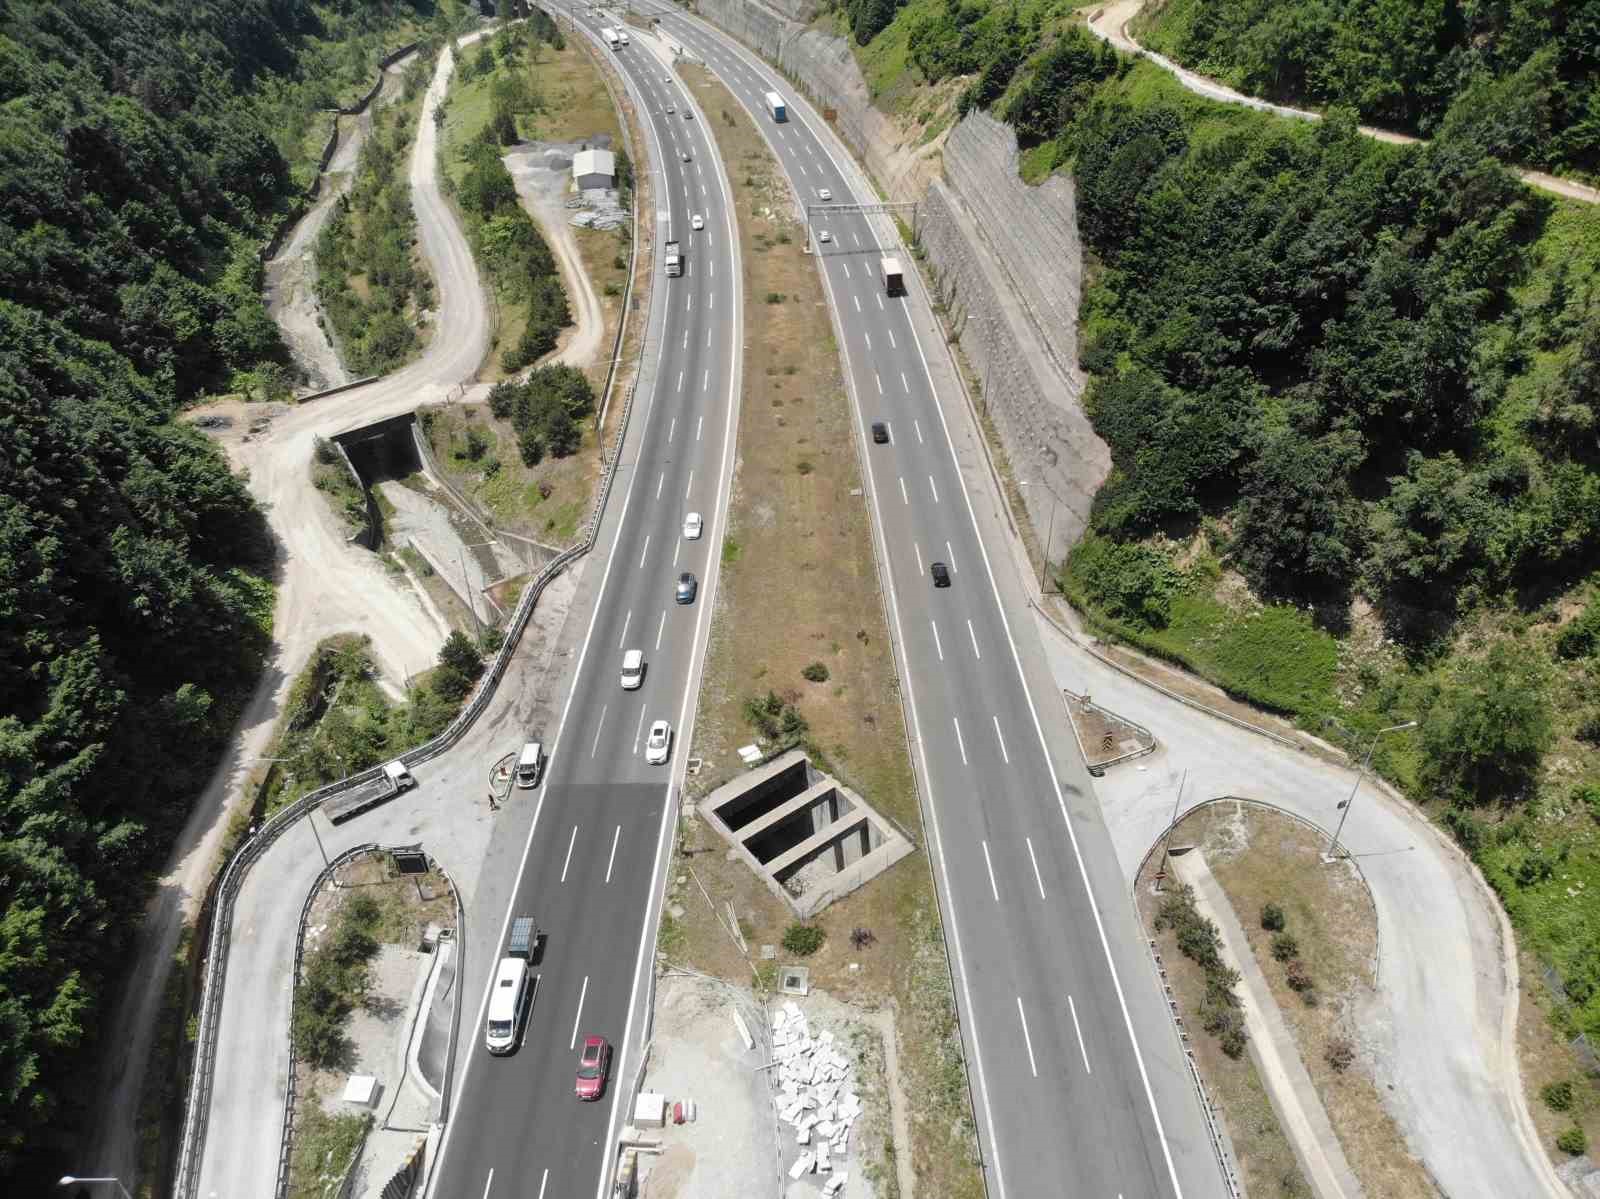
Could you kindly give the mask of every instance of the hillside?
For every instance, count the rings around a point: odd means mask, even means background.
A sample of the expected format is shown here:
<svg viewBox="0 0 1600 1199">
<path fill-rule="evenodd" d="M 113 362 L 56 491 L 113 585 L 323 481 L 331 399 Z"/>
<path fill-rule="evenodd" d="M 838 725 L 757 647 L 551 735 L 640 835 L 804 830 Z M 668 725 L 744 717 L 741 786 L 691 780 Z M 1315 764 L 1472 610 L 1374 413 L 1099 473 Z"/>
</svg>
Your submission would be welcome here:
<svg viewBox="0 0 1600 1199">
<path fill-rule="evenodd" d="M 1156 0 L 1136 20 L 1133 28 L 1146 46 L 1243 91 L 1286 103 L 1352 107 L 1365 122 L 1429 137 L 1449 122 L 1486 114 L 1499 126 L 1497 151 L 1513 162 L 1593 173 L 1600 168 L 1600 11 L 1589 0 L 1510 0 L 1482 5 L 1409 3 L 1391 0 Z"/>
<path fill-rule="evenodd" d="M 256 679 L 271 626 L 273 545 L 246 489 L 207 440 L 174 419 L 184 404 L 206 393 L 281 389 L 290 364 L 261 300 L 260 248 L 299 202 L 318 109 L 353 98 L 371 77 L 374 47 L 432 15 L 432 4 L 358 0 L 15 0 L 0 8 L 0 452 L 0 1116 L 0 1181 L 32 1194 L 61 1174 L 60 1152 L 75 1138 L 92 1069 L 93 1035 L 159 866 Z"/>
<path fill-rule="evenodd" d="M 881 103 L 914 113 L 948 83 L 960 86 L 956 114 L 980 107 L 1014 126 L 1028 178 L 1070 177 L 1087 264 L 1078 336 L 1087 410 L 1115 465 L 1095 499 L 1088 533 L 1060 572 L 1064 592 L 1097 629 L 1181 663 L 1233 693 L 1359 753 L 1379 727 L 1420 718 L 1420 732 L 1380 743 L 1374 764 L 1458 838 L 1506 903 L 1559 1039 L 1600 1028 L 1600 871 L 1600 429 L 1600 212 L 1525 189 L 1505 166 L 1508 131 L 1520 128 L 1516 76 L 1468 90 L 1433 123 L 1427 145 L 1396 145 L 1360 136 L 1348 107 L 1313 125 L 1198 98 L 1153 64 L 1117 56 L 1086 33 L 1066 5 L 912 0 L 854 52 Z M 1558 30 L 1528 42 L 1528 61 L 1558 61 L 1569 47 Z"/>
</svg>

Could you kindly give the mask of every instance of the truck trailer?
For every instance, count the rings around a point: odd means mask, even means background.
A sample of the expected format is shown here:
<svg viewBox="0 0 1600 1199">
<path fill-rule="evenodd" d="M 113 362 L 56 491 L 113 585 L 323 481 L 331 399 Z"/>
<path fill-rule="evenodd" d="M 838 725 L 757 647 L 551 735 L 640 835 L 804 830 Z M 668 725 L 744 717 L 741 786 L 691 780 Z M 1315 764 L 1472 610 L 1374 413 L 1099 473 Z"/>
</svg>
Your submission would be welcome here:
<svg viewBox="0 0 1600 1199">
<path fill-rule="evenodd" d="M 780 123 L 786 122 L 787 118 L 786 106 L 783 97 L 778 93 L 769 91 L 764 94 L 765 105 L 774 121 Z"/>
<path fill-rule="evenodd" d="M 682 275 L 683 267 L 683 261 L 679 242 L 675 240 L 670 240 L 665 243 L 664 250 L 665 273 L 669 277 L 677 277 Z"/>
<path fill-rule="evenodd" d="M 885 294 L 889 296 L 900 296 L 905 294 L 905 286 L 901 266 L 897 258 L 891 257 L 884 257 L 881 261 L 881 273 L 885 289 Z"/>
</svg>

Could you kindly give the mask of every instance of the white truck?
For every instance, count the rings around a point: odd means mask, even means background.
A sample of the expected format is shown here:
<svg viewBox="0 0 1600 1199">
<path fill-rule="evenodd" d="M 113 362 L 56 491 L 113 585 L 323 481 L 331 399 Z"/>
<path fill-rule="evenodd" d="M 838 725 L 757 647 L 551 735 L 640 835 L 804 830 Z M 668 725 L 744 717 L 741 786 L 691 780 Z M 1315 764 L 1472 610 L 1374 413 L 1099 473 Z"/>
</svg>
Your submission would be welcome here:
<svg viewBox="0 0 1600 1199">
<path fill-rule="evenodd" d="M 786 105 L 782 96 L 778 93 L 769 91 L 764 94 L 765 105 L 774 121 L 778 123 L 786 122 L 787 118 Z"/>
<path fill-rule="evenodd" d="M 897 258 L 891 257 L 881 258 L 880 271 L 885 288 L 885 293 L 889 296 L 899 296 L 905 294 L 904 280 L 901 266 Z"/>
<path fill-rule="evenodd" d="M 683 261 L 680 244 L 677 240 L 670 240 L 665 243 L 664 252 L 665 274 L 669 277 L 677 277 L 682 275 L 683 267 Z"/>
<path fill-rule="evenodd" d="M 611 27 L 603 27 L 600 31 L 603 38 L 611 49 L 616 50 L 621 43 L 622 45 L 622 40 L 617 30 Z"/>
<path fill-rule="evenodd" d="M 339 824 L 383 803 L 404 791 L 416 786 L 416 781 L 402 761 L 395 760 L 384 764 L 378 776 L 327 801 L 321 809 L 332 824 Z"/>
</svg>

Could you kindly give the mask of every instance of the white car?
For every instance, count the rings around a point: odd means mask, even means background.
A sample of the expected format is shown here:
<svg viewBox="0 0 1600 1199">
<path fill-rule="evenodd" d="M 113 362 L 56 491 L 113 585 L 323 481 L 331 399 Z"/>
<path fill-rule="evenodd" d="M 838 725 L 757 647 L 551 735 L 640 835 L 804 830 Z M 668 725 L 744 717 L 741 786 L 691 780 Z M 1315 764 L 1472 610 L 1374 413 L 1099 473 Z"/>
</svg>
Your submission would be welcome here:
<svg viewBox="0 0 1600 1199">
<path fill-rule="evenodd" d="M 668 114 L 673 114 L 676 112 L 675 105 L 669 101 L 665 107 L 665 112 Z"/>
<path fill-rule="evenodd" d="M 645 747 L 645 759 L 648 764 L 663 764 L 668 760 L 671 740 L 671 730 L 668 722 L 662 720 L 652 723 Z"/>
<path fill-rule="evenodd" d="M 644 662 L 641 650 L 632 649 L 625 652 L 621 672 L 621 687 L 625 690 L 635 690 L 641 686 L 644 673 Z"/>
<path fill-rule="evenodd" d="M 818 240 L 823 243 L 832 242 L 831 233 L 827 230 L 819 230 L 818 236 Z"/>
<path fill-rule="evenodd" d="M 685 539 L 696 540 L 701 537 L 703 530 L 703 520 L 701 514 L 692 511 L 686 517 L 683 528 L 683 535 Z"/>
<path fill-rule="evenodd" d="M 832 198 L 832 194 L 829 188 L 824 187 L 818 190 L 819 199 L 824 202 L 831 202 Z"/>
<path fill-rule="evenodd" d="M 698 231 L 704 229 L 704 222 L 703 217 L 699 214 L 693 214 L 691 217 L 691 223 L 692 229 Z"/>
</svg>

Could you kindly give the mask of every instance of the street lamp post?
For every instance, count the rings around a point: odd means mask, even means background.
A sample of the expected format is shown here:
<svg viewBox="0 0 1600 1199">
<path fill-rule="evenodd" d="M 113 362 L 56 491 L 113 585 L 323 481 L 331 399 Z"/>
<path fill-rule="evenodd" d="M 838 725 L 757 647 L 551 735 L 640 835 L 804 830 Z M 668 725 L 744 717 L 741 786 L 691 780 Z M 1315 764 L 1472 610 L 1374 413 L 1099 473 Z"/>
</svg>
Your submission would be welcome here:
<svg viewBox="0 0 1600 1199">
<path fill-rule="evenodd" d="M 121 1182 L 119 1178 L 113 1177 L 104 1177 L 82 1178 L 68 1175 L 62 1177 L 56 1185 L 64 1187 L 82 1184 L 91 1184 L 114 1183 L 125 1199 L 133 1199 L 128 1190 Z"/>
<path fill-rule="evenodd" d="M 1330 862 L 1337 859 L 1340 850 L 1339 839 L 1362 781 L 1369 768 L 1377 742 L 1385 734 L 1416 728 L 1419 721 L 1414 720 L 1380 729 L 1374 734 L 1349 797 L 1341 806 L 1341 816 L 1327 850 L 1322 856 L 1323 862 Z"/>
</svg>

